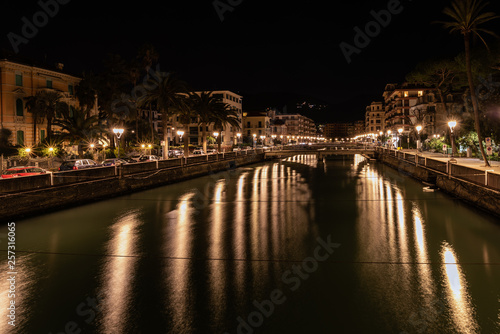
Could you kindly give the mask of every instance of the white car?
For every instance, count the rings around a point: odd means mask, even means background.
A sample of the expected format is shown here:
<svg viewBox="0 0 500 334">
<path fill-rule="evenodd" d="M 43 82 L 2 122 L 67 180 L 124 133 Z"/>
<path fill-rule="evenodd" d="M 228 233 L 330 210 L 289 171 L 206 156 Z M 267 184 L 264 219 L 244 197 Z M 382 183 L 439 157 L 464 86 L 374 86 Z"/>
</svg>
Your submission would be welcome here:
<svg viewBox="0 0 500 334">
<path fill-rule="evenodd" d="M 201 149 L 195 149 L 192 154 L 195 155 L 203 155 L 206 153 Z"/>
</svg>

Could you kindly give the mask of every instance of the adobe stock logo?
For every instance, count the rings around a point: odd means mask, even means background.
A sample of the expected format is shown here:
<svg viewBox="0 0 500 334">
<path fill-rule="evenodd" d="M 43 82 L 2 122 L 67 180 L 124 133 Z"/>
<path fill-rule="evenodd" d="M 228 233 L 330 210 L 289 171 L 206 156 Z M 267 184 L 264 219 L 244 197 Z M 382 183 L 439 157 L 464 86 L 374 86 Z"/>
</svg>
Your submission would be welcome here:
<svg viewBox="0 0 500 334">
<path fill-rule="evenodd" d="M 21 20 L 23 24 L 21 30 L 21 35 L 17 34 L 13 32 L 9 32 L 7 36 L 15 53 L 19 53 L 19 46 L 22 44 L 26 44 L 39 33 L 39 29 L 44 27 L 49 23 L 49 18 L 53 18 L 58 14 L 60 6 L 68 4 L 71 0 L 39 0 L 37 3 L 41 9 L 41 10 L 33 14 L 31 22 L 27 17 L 23 16 Z"/>
<path fill-rule="evenodd" d="M 348 64 L 352 62 L 351 58 L 353 54 L 360 54 L 362 50 L 370 44 L 372 38 L 378 36 L 381 32 L 382 28 L 386 28 L 390 24 L 393 15 L 400 14 L 404 9 L 399 0 L 389 0 L 387 4 L 387 9 L 383 9 L 377 12 L 373 10 L 369 13 L 375 19 L 365 24 L 364 31 L 356 25 L 353 29 L 355 33 L 353 41 L 353 45 L 342 41 L 339 46 Z"/>
</svg>

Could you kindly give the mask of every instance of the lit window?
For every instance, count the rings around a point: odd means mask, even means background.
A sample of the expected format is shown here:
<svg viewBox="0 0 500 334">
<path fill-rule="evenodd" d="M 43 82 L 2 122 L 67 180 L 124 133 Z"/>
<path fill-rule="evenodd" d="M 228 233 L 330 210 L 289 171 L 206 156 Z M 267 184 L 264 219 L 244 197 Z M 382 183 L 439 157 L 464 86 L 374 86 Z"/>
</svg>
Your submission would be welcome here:
<svg viewBox="0 0 500 334">
<path fill-rule="evenodd" d="M 418 97 L 424 96 L 423 95 L 423 91 L 418 91 Z"/>
<path fill-rule="evenodd" d="M 404 97 L 408 97 L 409 96 L 408 91 L 404 91 Z"/>
</svg>

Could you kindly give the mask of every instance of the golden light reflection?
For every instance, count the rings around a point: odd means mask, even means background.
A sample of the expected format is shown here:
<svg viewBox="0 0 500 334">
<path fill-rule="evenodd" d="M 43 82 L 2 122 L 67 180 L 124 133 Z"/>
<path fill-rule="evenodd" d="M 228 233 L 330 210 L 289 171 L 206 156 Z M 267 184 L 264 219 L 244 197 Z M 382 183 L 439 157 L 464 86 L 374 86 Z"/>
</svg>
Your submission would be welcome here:
<svg viewBox="0 0 500 334">
<path fill-rule="evenodd" d="M 426 265 L 429 261 L 427 247 L 426 234 L 424 222 L 419 208 L 417 204 L 413 202 L 412 213 L 414 224 L 415 242 L 417 257 L 417 262 L 422 263 L 417 268 L 419 285 L 422 293 L 427 303 L 431 302 L 432 298 L 435 298 L 435 288 L 430 265 Z"/>
<path fill-rule="evenodd" d="M 195 210 L 192 206 L 192 201 L 195 196 L 195 192 L 189 192 L 180 197 L 175 210 L 171 211 L 167 214 L 166 234 L 171 234 L 164 237 L 165 240 L 173 240 L 173 244 L 165 245 L 165 255 L 169 257 L 173 257 L 187 258 L 192 256 L 192 243 L 193 239 L 192 224 L 192 215 Z M 174 331 L 180 332 L 193 321 L 192 314 L 189 310 L 192 302 L 189 298 L 189 284 L 192 262 L 187 260 L 176 260 L 168 263 L 166 267 L 168 280 L 167 282 L 169 290 L 168 294 L 169 302 L 174 305 L 172 318 Z"/>
<path fill-rule="evenodd" d="M 136 210 L 126 213 L 118 219 L 116 223 L 111 226 L 111 238 L 107 245 L 107 253 L 114 255 L 107 258 L 102 270 L 103 274 L 102 281 L 102 293 L 104 294 L 103 309 L 103 319 L 102 324 L 104 333 L 120 333 L 125 331 L 123 319 L 127 318 L 130 311 L 127 306 L 131 304 L 134 274 L 137 258 L 133 257 L 137 252 L 138 228 L 142 223 Z"/>
<path fill-rule="evenodd" d="M 443 274 L 445 278 L 446 292 L 448 301 L 451 308 L 451 316 L 458 333 L 474 333 L 478 332 L 478 326 L 475 319 L 475 314 L 472 304 L 471 298 L 467 290 L 467 283 L 458 261 L 456 254 L 452 247 L 444 241 L 441 248 L 441 252 L 443 264 Z"/>
</svg>

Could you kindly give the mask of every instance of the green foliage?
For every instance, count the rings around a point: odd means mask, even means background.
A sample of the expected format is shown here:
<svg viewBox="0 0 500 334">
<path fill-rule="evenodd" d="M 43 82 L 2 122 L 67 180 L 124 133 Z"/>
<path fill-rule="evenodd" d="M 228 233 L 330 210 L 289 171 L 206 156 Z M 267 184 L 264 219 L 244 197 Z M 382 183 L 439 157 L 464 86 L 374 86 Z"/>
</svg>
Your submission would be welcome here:
<svg viewBox="0 0 500 334">
<path fill-rule="evenodd" d="M 442 137 L 438 138 L 432 138 L 429 142 L 428 144 L 430 149 L 433 149 L 437 151 L 442 151 L 443 145 L 445 143 Z"/>
<path fill-rule="evenodd" d="M 469 147 L 473 149 L 476 153 L 478 150 L 479 142 L 477 133 L 473 131 L 471 131 L 466 134 L 458 138 L 457 137 L 457 142 L 460 146 L 465 147 Z"/>
</svg>

